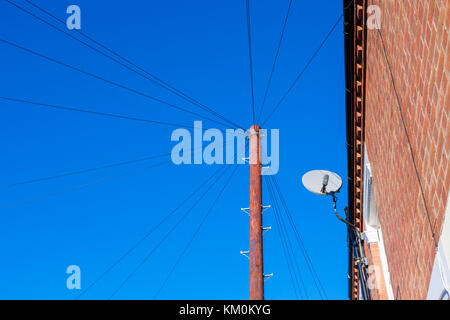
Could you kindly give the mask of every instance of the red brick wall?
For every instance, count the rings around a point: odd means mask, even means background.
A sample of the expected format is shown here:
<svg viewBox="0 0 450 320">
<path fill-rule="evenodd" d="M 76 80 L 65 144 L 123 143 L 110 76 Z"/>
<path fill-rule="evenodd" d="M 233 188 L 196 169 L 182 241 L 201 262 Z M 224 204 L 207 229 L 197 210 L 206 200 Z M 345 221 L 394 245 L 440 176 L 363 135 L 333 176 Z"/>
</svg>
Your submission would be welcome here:
<svg viewBox="0 0 450 320">
<path fill-rule="evenodd" d="M 381 9 L 381 29 L 386 45 L 412 146 L 430 215 L 432 228 L 439 237 L 450 183 L 450 171 L 449 167 L 450 149 L 449 123 L 450 113 L 449 88 L 450 66 L 448 50 L 450 15 L 450 0 L 369 0 L 368 5 L 377 4 Z M 377 206 L 382 227 L 394 294 L 396 299 L 425 299 L 435 255 L 434 243 L 407 141 L 379 36 L 376 30 L 367 30 L 365 144 L 373 172 L 373 182 L 376 194 Z"/>
<path fill-rule="evenodd" d="M 365 256 L 367 257 L 369 266 L 368 271 L 368 276 L 369 282 L 368 286 L 370 291 L 371 298 L 374 300 L 387 300 L 388 298 L 387 290 L 383 273 L 382 263 L 381 262 L 380 251 L 378 243 L 366 243 L 364 246 Z"/>
</svg>

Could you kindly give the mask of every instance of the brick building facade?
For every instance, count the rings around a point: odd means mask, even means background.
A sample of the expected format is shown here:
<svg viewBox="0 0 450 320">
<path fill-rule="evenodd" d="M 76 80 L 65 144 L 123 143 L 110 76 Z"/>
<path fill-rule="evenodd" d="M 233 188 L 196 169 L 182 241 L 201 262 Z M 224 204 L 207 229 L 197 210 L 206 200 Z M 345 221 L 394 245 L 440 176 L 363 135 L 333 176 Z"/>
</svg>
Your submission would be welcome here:
<svg viewBox="0 0 450 320">
<path fill-rule="evenodd" d="M 349 218 L 364 235 L 364 253 L 368 261 L 366 270 L 371 299 L 436 299 L 448 297 L 450 250 L 449 215 L 450 161 L 450 138 L 449 131 L 450 109 L 449 93 L 450 59 L 448 51 L 450 20 L 450 0 L 344 0 L 345 27 L 347 106 L 347 133 L 349 188 Z M 350 255 L 350 299 L 361 299 L 361 282 L 363 278 L 356 267 L 358 262 Z M 441 285 L 444 290 L 437 289 Z"/>
</svg>

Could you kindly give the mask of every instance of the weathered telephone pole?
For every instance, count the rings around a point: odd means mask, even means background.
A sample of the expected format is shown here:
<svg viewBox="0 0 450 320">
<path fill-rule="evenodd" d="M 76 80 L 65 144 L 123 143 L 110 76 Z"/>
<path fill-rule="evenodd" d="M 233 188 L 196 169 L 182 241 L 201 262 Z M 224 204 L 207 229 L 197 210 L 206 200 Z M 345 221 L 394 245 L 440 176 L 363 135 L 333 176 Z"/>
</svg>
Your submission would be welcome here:
<svg viewBox="0 0 450 320">
<path fill-rule="evenodd" d="M 250 225 L 249 238 L 249 300 L 264 300 L 264 282 L 263 263 L 262 224 L 262 199 L 261 166 L 260 133 L 260 127 L 257 125 L 253 125 L 250 129 L 250 134 L 249 138 L 250 142 L 250 150 L 249 154 L 250 166 L 250 193 L 249 216 Z"/>
</svg>

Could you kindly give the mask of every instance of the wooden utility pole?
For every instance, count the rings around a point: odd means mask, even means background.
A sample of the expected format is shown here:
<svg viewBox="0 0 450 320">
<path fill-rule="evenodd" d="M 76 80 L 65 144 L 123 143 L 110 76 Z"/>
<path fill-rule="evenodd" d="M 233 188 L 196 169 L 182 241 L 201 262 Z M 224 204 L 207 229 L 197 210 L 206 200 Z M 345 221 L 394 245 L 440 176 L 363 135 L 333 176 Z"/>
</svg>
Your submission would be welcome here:
<svg viewBox="0 0 450 320">
<path fill-rule="evenodd" d="M 261 174 L 261 161 L 260 138 L 260 127 L 257 125 L 253 125 L 250 129 L 250 150 L 249 154 L 250 166 L 250 203 L 249 207 L 250 227 L 249 236 L 250 240 L 249 245 L 249 300 L 264 300 L 264 285 L 263 262 L 262 228 L 262 197 Z"/>
</svg>

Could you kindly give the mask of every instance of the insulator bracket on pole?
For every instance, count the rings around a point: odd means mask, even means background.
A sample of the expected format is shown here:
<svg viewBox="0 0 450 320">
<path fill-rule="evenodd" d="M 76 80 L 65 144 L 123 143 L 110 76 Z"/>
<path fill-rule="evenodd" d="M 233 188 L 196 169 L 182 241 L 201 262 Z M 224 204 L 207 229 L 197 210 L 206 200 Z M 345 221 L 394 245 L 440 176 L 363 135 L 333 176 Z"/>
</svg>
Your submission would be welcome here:
<svg viewBox="0 0 450 320">
<path fill-rule="evenodd" d="M 249 214 L 249 208 L 241 208 L 240 210 L 247 214 L 248 216 Z"/>
<path fill-rule="evenodd" d="M 265 280 L 263 281 L 265 282 L 270 279 L 270 278 L 274 276 L 274 274 L 272 273 L 270 274 L 264 275 Z"/>
<path fill-rule="evenodd" d="M 261 173 L 269 171 L 271 171 L 271 167 L 269 166 L 262 166 L 260 170 L 261 170 Z"/>
<path fill-rule="evenodd" d="M 270 226 L 268 227 L 262 227 L 263 232 L 262 235 L 264 236 L 267 232 L 271 230 L 273 228 Z"/>
<path fill-rule="evenodd" d="M 249 252 L 250 251 L 240 251 L 240 254 L 244 256 L 248 259 L 249 259 L 249 254 L 248 256 Z"/>
<path fill-rule="evenodd" d="M 269 205 L 265 206 L 261 206 L 262 208 L 262 213 L 263 213 L 272 207 L 270 206 L 272 205 Z M 248 216 L 249 214 L 249 209 L 251 208 L 240 208 L 240 210 L 247 214 Z"/>
</svg>

